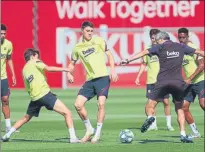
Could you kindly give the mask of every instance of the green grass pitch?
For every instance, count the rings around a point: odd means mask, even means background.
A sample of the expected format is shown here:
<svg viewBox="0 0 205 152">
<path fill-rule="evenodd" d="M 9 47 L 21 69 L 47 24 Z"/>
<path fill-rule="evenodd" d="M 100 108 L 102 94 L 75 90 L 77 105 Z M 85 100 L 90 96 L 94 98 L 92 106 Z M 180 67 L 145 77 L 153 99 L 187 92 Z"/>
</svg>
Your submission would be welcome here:
<svg viewBox="0 0 205 152">
<path fill-rule="evenodd" d="M 48 111 L 44 108 L 41 111 L 39 118 L 34 118 L 20 129 L 20 133 L 14 133 L 9 143 L 1 143 L 2 152 L 82 152 L 204 152 L 204 138 L 194 139 L 194 143 L 192 144 L 181 143 L 179 139 L 179 130 L 173 105 L 171 102 L 172 116 L 172 123 L 175 130 L 174 132 L 168 132 L 166 129 L 166 122 L 163 110 L 164 110 L 162 102 L 157 107 L 157 123 L 159 130 L 157 131 L 150 131 L 142 134 L 139 129 L 146 118 L 144 111 L 144 106 L 146 102 L 145 93 L 145 89 L 111 89 L 110 91 L 109 98 L 106 105 L 106 118 L 103 127 L 102 140 L 97 144 L 88 143 L 84 144 L 70 144 L 67 142 L 68 132 L 65 125 L 63 117 L 54 112 Z M 66 90 L 53 90 L 64 103 L 72 110 L 77 136 L 81 137 L 85 134 L 84 125 L 78 116 L 73 105 L 78 90 L 72 89 Z M 13 123 L 24 115 L 26 111 L 29 102 L 29 98 L 26 92 L 22 90 L 12 90 L 10 105 L 12 113 L 12 119 Z M 191 105 L 191 110 L 195 118 L 196 124 L 202 136 L 204 136 L 204 114 L 199 105 L 197 100 L 195 103 Z M 135 135 L 134 141 L 130 144 L 122 144 L 119 142 L 118 135 L 122 129 L 131 129 Z M 95 98 L 88 102 L 86 106 L 88 110 L 89 117 L 94 127 L 96 126 L 96 122 L 97 102 Z M 188 133 L 192 132 L 187 124 L 186 129 Z M 4 129 L 4 120 L 2 115 L 2 129 Z"/>
</svg>

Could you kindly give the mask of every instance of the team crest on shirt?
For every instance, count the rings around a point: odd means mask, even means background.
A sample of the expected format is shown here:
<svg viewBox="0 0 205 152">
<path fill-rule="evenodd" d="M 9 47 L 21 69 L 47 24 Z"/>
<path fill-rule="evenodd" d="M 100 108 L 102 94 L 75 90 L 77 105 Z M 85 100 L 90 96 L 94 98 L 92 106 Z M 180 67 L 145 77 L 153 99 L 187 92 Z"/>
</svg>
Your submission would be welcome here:
<svg viewBox="0 0 205 152">
<path fill-rule="evenodd" d="M 183 66 L 187 65 L 188 63 L 189 65 L 189 60 L 188 59 L 184 59 L 182 63 Z"/>
<path fill-rule="evenodd" d="M 4 50 L 7 50 L 7 47 L 4 47 Z"/>
</svg>

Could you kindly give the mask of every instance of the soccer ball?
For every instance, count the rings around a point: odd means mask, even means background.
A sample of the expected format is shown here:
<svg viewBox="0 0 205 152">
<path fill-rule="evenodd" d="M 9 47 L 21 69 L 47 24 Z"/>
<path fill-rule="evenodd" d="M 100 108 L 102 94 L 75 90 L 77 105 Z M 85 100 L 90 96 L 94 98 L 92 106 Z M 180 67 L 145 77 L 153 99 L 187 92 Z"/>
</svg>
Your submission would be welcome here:
<svg viewBox="0 0 205 152">
<path fill-rule="evenodd" d="M 121 131 L 119 135 L 120 141 L 122 143 L 131 143 L 133 141 L 134 137 L 134 135 L 132 131 L 128 129 L 125 129 Z"/>
</svg>

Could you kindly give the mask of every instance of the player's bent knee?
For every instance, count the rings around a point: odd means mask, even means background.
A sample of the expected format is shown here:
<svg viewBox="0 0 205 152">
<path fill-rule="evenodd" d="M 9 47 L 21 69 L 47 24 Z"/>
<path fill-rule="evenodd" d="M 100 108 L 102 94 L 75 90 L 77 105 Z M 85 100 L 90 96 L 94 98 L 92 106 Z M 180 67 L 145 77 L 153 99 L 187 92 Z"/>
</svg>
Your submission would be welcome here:
<svg viewBox="0 0 205 152">
<path fill-rule="evenodd" d="M 98 103 L 98 108 L 100 109 L 104 109 L 105 107 L 105 103 Z"/>
<path fill-rule="evenodd" d="M 189 108 L 187 107 L 182 106 L 184 107 L 182 108 L 184 111 L 185 112 L 189 112 Z"/>
<path fill-rule="evenodd" d="M 7 96 L 5 96 L 1 98 L 2 102 L 2 105 L 9 105 L 9 97 Z"/>
<path fill-rule="evenodd" d="M 72 114 L 70 110 L 68 109 L 66 110 L 65 110 L 64 114 L 65 116 L 69 116 L 69 118 Z"/>
<path fill-rule="evenodd" d="M 33 116 L 27 115 L 26 115 L 22 118 L 25 123 L 29 122 L 32 117 Z"/>
<path fill-rule="evenodd" d="M 2 106 L 8 106 L 9 105 L 9 101 L 8 100 L 6 101 L 2 101 Z"/>
<path fill-rule="evenodd" d="M 74 105 L 77 111 L 78 109 L 78 111 L 81 110 L 83 107 L 83 105 L 78 102 L 75 102 Z"/>
<path fill-rule="evenodd" d="M 149 100 L 146 105 L 146 108 L 155 108 L 155 106 L 157 105 L 157 101 L 156 104 L 154 101 L 150 100 Z"/>
</svg>

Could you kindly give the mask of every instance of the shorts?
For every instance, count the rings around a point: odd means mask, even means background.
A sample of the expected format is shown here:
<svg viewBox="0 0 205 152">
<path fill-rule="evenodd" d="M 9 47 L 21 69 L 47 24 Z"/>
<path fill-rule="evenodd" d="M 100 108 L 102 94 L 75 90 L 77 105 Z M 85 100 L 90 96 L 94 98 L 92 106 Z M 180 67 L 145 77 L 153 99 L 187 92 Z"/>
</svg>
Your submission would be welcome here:
<svg viewBox="0 0 205 152">
<path fill-rule="evenodd" d="M 146 96 L 149 100 L 150 96 L 150 95 L 153 89 L 155 84 L 147 84 L 146 91 Z M 169 98 L 169 94 L 166 95 L 162 98 L 157 101 L 164 101 L 164 99 L 168 99 Z"/>
<path fill-rule="evenodd" d="M 10 91 L 8 83 L 8 79 L 4 79 L 2 80 L 1 81 L 1 97 L 5 96 L 9 96 L 10 95 Z"/>
<path fill-rule="evenodd" d="M 204 98 L 204 85 L 205 81 L 203 80 L 195 84 L 190 84 L 188 88 L 186 89 L 186 93 L 184 99 L 185 100 L 189 102 L 194 102 L 194 101 L 197 95 L 198 97 L 198 99 Z"/>
<path fill-rule="evenodd" d="M 79 91 L 78 94 L 79 95 L 81 95 L 87 98 L 87 100 L 93 99 L 92 98 L 96 95 L 98 100 L 99 96 L 106 96 L 104 97 L 108 98 L 108 93 L 110 85 L 110 80 L 109 76 L 103 76 L 105 77 L 101 77 L 88 81 L 86 81 Z"/>
<path fill-rule="evenodd" d="M 30 101 L 30 103 L 27 109 L 27 113 L 28 115 L 38 117 L 40 112 L 41 107 L 45 106 L 48 110 L 53 110 L 53 108 L 57 99 L 55 95 L 54 95 L 50 92 L 41 98 L 35 101 Z"/>
<path fill-rule="evenodd" d="M 153 89 L 150 95 L 150 99 L 153 100 L 158 101 L 163 98 L 164 98 L 165 95 L 170 94 L 172 95 L 174 103 L 176 101 L 178 101 L 183 102 L 184 98 L 184 90 L 185 82 L 176 80 L 171 80 L 173 81 L 168 81 L 164 82 L 166 81 L 160 82 L 160 81 L 155 84 Z"/>
</svg>

